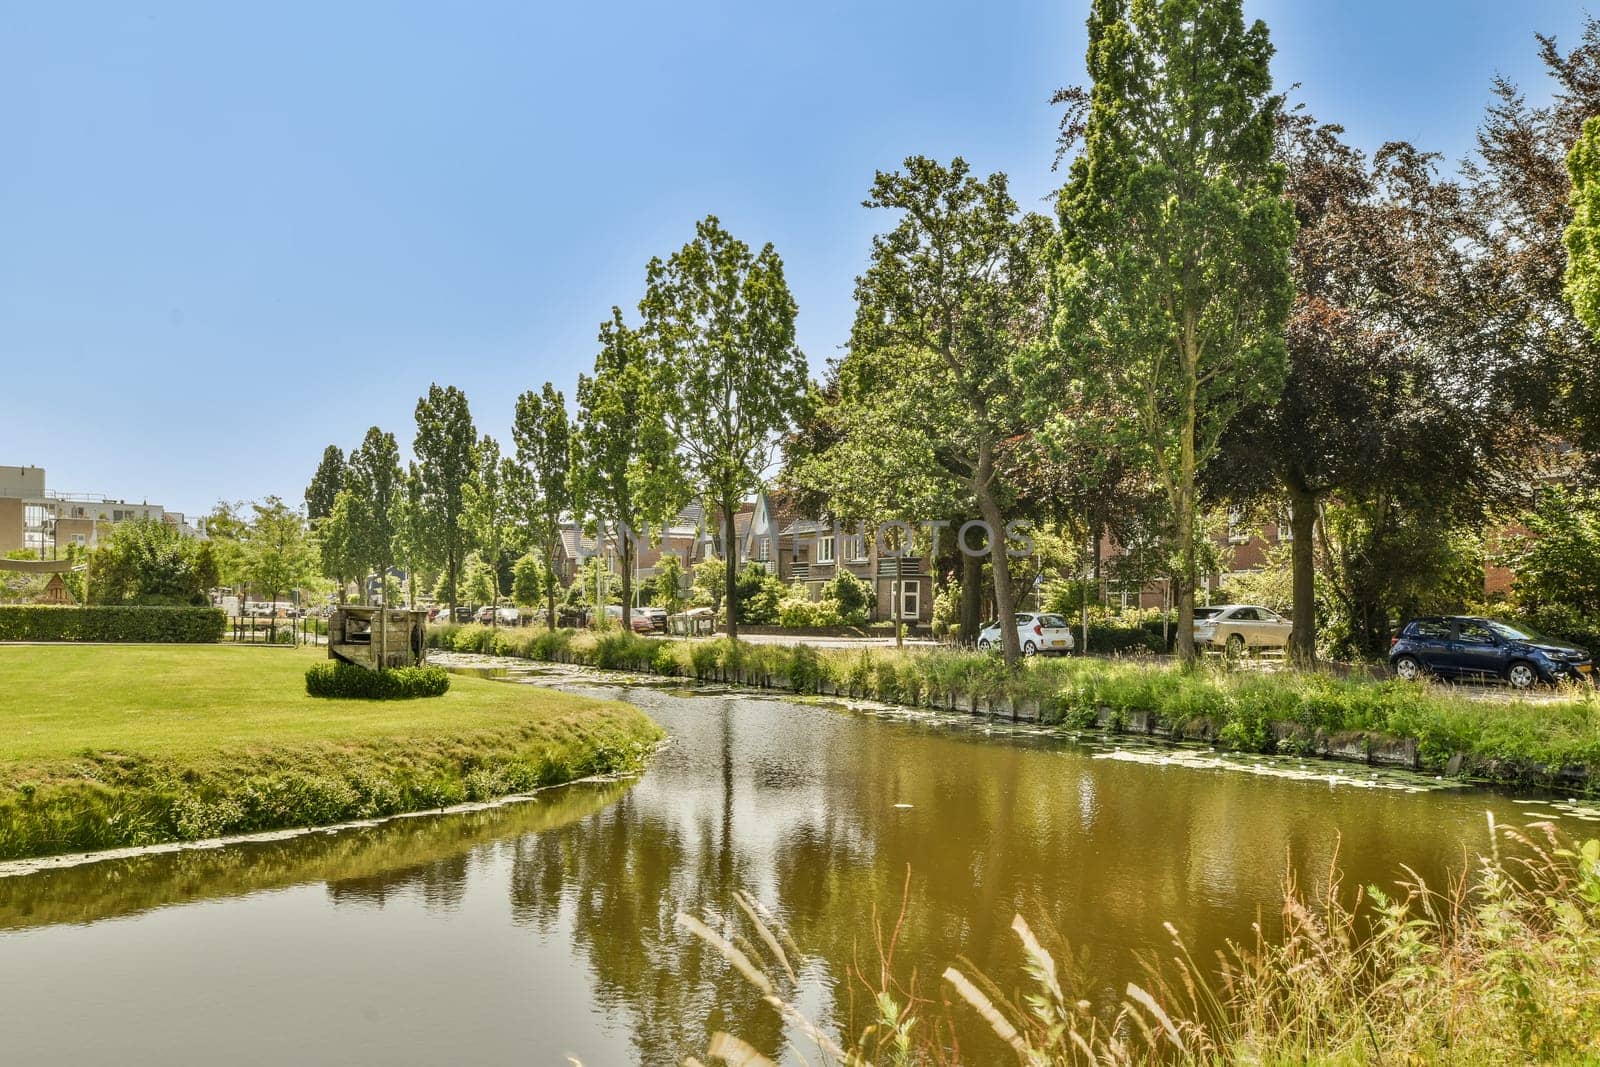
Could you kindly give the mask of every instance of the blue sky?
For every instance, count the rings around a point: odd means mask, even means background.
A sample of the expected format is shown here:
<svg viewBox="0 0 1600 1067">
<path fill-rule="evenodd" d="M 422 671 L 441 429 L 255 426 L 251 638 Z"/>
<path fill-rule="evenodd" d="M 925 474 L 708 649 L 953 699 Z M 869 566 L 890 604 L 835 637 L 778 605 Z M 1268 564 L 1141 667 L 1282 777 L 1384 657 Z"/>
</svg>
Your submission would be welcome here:
<svg viewBox="0 0 1600 1067">
<path fill-rule="evenodd" d="M 649 256 L 674 250 L 709 211 L 749 243 L 775 242 L 800 306 L 800 342 L 818 372 L 849 333 L 852 283 L 879 220 L 859 205 L 873 173 L 913 153 L 966 156 L 978 170 L 1006 170 L 1023 204 L 1041 208 L 1054 185 L 1052 88 L 1082 80 L 1086 2 L 957 4 L 934 0 L 863 3 L 494 3 L 55 4 L 3 0 L 0 20 L 0 462 L 46 466 L 52 488 L 135 496 L 194 514 L 217 501 L 278 493 L 296 503 L 326 442 L 351 446 L 376 422 L 410 445 L 414 399 L 434 380 L 465 389 L 480 427 L 508 443 L 513 397 L 550 379 L 566 391 L 592 362 L 596 327 L 614 303 L 632 312 Z M 1583 13 L 1562 0 L 1246 0 L 1273 31 L 1276 79 L 1366 147 L 1402 137 L 1457 159 L 1468 151 L 1497 71 L 1543 100 L 1533 33 L 1575 39 Z"/>
</svg>

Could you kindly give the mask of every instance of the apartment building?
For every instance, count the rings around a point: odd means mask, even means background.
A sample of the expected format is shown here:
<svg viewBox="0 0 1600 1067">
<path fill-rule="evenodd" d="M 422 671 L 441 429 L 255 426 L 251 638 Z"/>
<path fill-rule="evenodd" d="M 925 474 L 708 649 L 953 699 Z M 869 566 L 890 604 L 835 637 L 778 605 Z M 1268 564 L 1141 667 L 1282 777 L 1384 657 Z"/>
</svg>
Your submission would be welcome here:
<svg viewBox="0 0 1600 1067">
<path fill-rule="evenodd" d="M 44 559 L 60 556 L 69 544 L 92 550 L 117 523 L 141 519 L 165 522 L 187 537 L 203 537 L 203 530 L 183 515 L 144 500 L 138 503 L 97 493 L 63 492 L 48 488 L 45 468 L 30 466 L 0 466 L 0 555 L 22 550 L 32 551 Z"/>
</svg>

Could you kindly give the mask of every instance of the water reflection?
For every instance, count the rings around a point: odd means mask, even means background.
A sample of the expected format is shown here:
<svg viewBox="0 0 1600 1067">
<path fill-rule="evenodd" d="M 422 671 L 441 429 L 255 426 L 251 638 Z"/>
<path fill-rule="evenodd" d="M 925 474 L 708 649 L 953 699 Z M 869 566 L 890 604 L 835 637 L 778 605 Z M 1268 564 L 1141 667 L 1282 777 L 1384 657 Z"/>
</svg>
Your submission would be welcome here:
<svg viewBox="0 0 1600 1067">
<path fill-rule="evenodd" d="M 1028 736 L 989 741 L 917 720 L 877 721 L 856 713 L 728 694 L 691 695 L 646 688 L 628 691 L 674 738 L 640 782 L 568 787 L 527 804 L 220 849 L 147 856 L 0 880 L 0 1045 L 19 1061 L 96 1059 L 110 1046 L 124 1064 L 259 1059 L 499 1062 L 676 1063 L 717 1028 L 730 1028 L 773 1054 L 790 1034 L 733 973 L 672 924 L 677 911 L 731 917 L 735 889 L 748 888 L 782 918 L 808 956 L 802 999 L 822 1018 L 842 1025 L 861 999 L 849 976 L 856 965 L 875 966 L 872 921 L 890 922 L 909 893 L 898 967 L 931 978 L 959 954 L 1002 976 L 1018 963 L 1007 927 L 1017 910 L 1086 950 L 1103 991 L 1120 988 L 1133 973 L 1135 955 L 1164 947 L 1163 921 L 1173 921 L 1202 953 L 1248 933 L 1258 914 L 1275 915 L 1280 882 L 1290 858 L 1304 884 L 1317 885 L 1338 853 L 1352 884 L 1393 879 L 1403 861 L 1436 877 L 1483 840 L 1483 808 L 1518 822 L 1518 807 L 1482 794 L 1381 791 L 1144 760 L 1098 759 L 1080 747 Z M 981 1062 L 982 1038 L 968 1033 L 965 1046 Z M 204 1005 L 174 1022 L 171 1004 Z"/>
</svg>

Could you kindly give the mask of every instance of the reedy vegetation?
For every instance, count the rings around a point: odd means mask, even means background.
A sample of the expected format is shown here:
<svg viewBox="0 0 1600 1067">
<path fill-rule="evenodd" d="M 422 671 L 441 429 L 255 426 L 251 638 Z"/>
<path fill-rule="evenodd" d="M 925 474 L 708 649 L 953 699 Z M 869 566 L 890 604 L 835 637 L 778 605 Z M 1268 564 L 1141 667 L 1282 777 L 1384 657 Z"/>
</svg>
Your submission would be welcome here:
<svg viewBox="0 0 1600 1067">
<path fill-rule="evenodd" d="M 1446 887 L 1429 887 L 1415 874 L 1386 891 L 1374 885 L 1347 891 L 1334 869 L 1314 896 L 1286 881 L 1277 930 L 1260 922 L 1212 962 L 1199 962 L 1170 923 L 1171 955 L 1147 961 L 1142 982 L 1129 983 L 1115 1005 L 1097 1005 L 1085 995 L 1089 977 L 1057 961 L 1074 959 L 1066 945 L 1051 953 L 1019 914 L 1011 926 L 1022 947 L 1022 975 L 1001 983 L 960 963 L 944 970 L 936 994 L 894 970 L 895 930 L 874 932 L 881 964 L 874 976 L 857 969 L 874 1016 L 837 1036 L 809 1020 L 797 1005 L 795 972 L 807 961 L 772 915 L 746 893 L 717 927 L 682 913 L 678 925 L 722 956 L 786 1020 L 808 1062 L 842 1065 L 943 1065 L 967 1062 L 953 1036 L 953 1020 L 980 1020 L 1025 1065 L 1225 1064 L 1452 1064 L 1593 1063 L 1600 1050 L 1600 841 L 1567 845 L 1546 822 L 1521 830 L 1495 826 L 1491 817 L 1488 852 Z M 759 1067 L 772 1061 L 736 1036 L 717 1032 L 705 1052 L 711 1061 Z"/>
<path fill-rule="evenodd" d="M 1234 751 L 1311 755 L 1329 738 L 1363 733 L 1372 744 L 1388 739 L 1416 739 L 1422 768 L 1440 773 L 1458 752 L 1465 757 L 1465 770 L 1537 781 L 1563 768 L 1600 766 L 1600 697 L 1580 689 L 1569 699 L 1537 702 L 1472 700 L 1439 685 L 1343 679 L 1312 673 L 1261 674 L 1222 668 L 1179 672 L 1140 659 L 1032 659 L 1011 671 L 996 656 L 948 649 L 818 650 L 805 645 L 752 644 L 728 639 L 689 641 L 640 637 L 620 631 L 510 632 L 475 626 L 443 626 L 430 630 L 429 643 L 439 649 L 570 663 L 709 681 L 737 681 L 809 694 L 823 692 L 913 706 L 969 708 L 974 697 L 985 707 L 1005 709 L 1013 703 L 1036 702 L 1042 722 L 1071 729 L 1126 728 L 1135 715 L 1148 715 L 1151 729 L 1171 737 L 1206 741 Z"/>
</svg>

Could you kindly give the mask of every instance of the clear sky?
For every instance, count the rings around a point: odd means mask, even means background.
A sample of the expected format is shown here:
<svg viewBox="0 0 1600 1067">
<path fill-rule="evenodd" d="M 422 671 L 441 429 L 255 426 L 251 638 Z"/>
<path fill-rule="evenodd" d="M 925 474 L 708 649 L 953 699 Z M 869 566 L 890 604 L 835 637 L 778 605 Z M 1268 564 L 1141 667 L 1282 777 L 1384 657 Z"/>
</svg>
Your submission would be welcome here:
<svg viewBox="0 0 1600 1067">
<path fill-rule="evenodd" d="M 0 465 L 44 465 L 53 489 L 110 492 L 201 514 L 216 501 L 279 493 L 296 504 L 325 443 L 350 447 L 376 422 L 410 446 L 414 400 L 434 380 L 465 389 L 480 427 L 508 442 L 515 394 L 553 379 L 570 397 L 577 372 L 592 365 L 596 327 L 614 303 L 633 313 L 648 257 L 678 248 L 708 211 L 749 243 L 775 242 L 799 304 L 800 342 L 817 372 L 848 335 L 853 281 L 879 220 L 859 206 L 873 173 L 913 153 L 966 156 L 978 170 L 1006 170 L 1023 204 L 1041 208 L 1054 185 L 1052 88 L 1082 81 L 1086 0 L 957 4 L 939 0 L 622 3 L 64 3 L 0 0 Z M 1494 73 L 1504 73 L 1543 100 L 1533 33 L 1575 39 L 1583 13 L 1569 0 L 1246 0 L 1273 31 L 1276 79 L 1367 148 L 1400 137 L 1457 159 L 1470 150 Z"/>
</svg>

